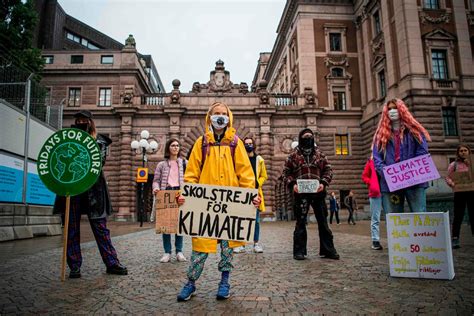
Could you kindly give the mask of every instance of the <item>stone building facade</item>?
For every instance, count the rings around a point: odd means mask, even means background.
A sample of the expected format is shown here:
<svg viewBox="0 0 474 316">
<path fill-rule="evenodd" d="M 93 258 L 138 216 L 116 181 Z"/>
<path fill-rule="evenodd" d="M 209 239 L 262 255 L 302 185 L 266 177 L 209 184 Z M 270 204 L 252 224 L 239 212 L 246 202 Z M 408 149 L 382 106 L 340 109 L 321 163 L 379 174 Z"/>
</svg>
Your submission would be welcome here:
<svg viewBox="0 0 474 316">
<path fill-rule="evenodd" d="M 378 121 L 383 103 L 395 97 L 403 99 L 420 122 L 427 128 L 431 135 L 430 151 L 441 174 L 445 174 L 449 161 L 453 159 L 456 146 L 460 143 L 474 144 L 474 68 L 473 63 L 474 1 L 426 0 L 399 0 L 391 1 L 369 0 L 314 0 L 308 1 L 288 0 L 277 30 L 278 36 L 269 58 L 262 59 L 256 71 L 267 82 L 269 93 L 288 93 L 302 96 L 309 88 L 316 92 L 316 107 L 321 112 L 316 116 L 320 148 L 329 155 L 335 171 L 334 184 L 331 189 L 344 195 L 347 188 L 355 189 L 357 198 L 364 198 L 367 192 L 359 179 Z M 441 179 L 432 183 L 428 192 L 430 200 L 440 193 L 450 193 Z M 338 150 L 341 139 L 348 151 Z"/>
<path fill-rule="evenodd" d="M 130 144 L 145 128 L 160 145 L 157 152 L 148 154 L 149 179 L 146 188 L 148 202 L 151 195 L 151 181 L 156 164 L 163 159 L 163 146 L 170 137 L 182 139 L 185 154 L 204 131 L 204 118 L 210 104 L 217 100 L 227 103 L 234 113 L 235 126 L 241 137 L 252 136 L 256 139 L 258 151 L 266 160 L 269 178 L 264 187 L 269 215 L 277 213 L 290 199 L 282 198 L 280 177 L 284 162 L 301 127 L 309 127 L 317 133 L 317 143 L 333 165 L 335 176 L 330 188 L 342 198 L 353 188 L 359 200 L 364 204 L 367 191 L 360 178 L 383 103 L 394 97 L 403 98 L 416 117 L 427 127 L 433 138 L 430 150 L 442 175 L 459 142 L 474 144 L 473 29 L 472 1 L 440 0 L 436 1 L 406 0 L 383 1 L 369 0 L 288 0 L 277 30 L 278 35 L 272 52 L 261 54 L 251 85 L 231 82 L 231 73 L 219 59 L 206 83 L 195 82 L 191 87 L 180 87 L 179 80 L 173 81 L 173 90 L 168 93 L 157 93 L 152 90 L 146 71 L 146 65 L 132 47 L 84 52 L 84 64 L 80 66 L 70 64 L 70 57 L 84 51 L 44 50 L 45 56 L 53 54 L 56 65 L 46 65 L 42 82 L 76 105 L 69 88 L 82 87 L 78 106 L 66 106 L 64 112 L 65 126 L 71 123 L 72 114 L 80 108 L 92 110 L 100 131 L 109 135 L 114 140 L 105 169 L 118 219 L 135 219 L 137 195 L 134 170 L 141 165 L 141 157 L 131 151 Z M 448 192 L 441 179 L 431 184 L 430 193 Z M 113 65 L 101 65 L 103 55 L 113 55 Z M 103 88 L 110 88 L 110 92 L 103 92 Z M 108 103 L 103 105 L 104 96 Z"/>
</svg>

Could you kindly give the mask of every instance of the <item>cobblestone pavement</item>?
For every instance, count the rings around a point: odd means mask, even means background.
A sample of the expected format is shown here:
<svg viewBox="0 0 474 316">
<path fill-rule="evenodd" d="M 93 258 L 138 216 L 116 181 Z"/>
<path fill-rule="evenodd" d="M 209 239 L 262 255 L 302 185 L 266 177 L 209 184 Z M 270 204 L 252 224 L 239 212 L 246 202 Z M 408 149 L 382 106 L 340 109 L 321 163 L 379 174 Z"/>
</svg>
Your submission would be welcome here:
<svg viewBox="0 0 474 316">
<path fill-rule="evenodd" d="M 370 249 L 369 222 L 360 222 L 355 226 L 333 225 L 336 246 L 341 256 L 339 261 L 324 259 L 317 257 L 319 243 L 316 224 L 309 223 L 309 259 L 302 261 L 292 260 L 292 235 L 294 222 L 264 222 L 262 226 L 261 240 L 264 246 L 264 254 L 253 254 L 249 248 L 245 254 L 236 254 L 234 262 L 236 268 L 231 275 L 231 299 L 224 301 L 216 301 L 215 296 L 220 276 L 217 272 L 218 257 L 214 255 L 209 256 L 203 275 L 197 283 L 197 295 L 187 302 L 179 304 L 175 298 L 184 283 L 188 263 L 158 263 L 162 254 L 161 235 L 156 235 L 152 229 L 115 237 L 113 241 L 121 260 L 129 269 L 129 276 L 107 275 L 94 241 L 82 244 L 84 260 L 81 279 L 67 280 L 63 283 L 59 280 L 60 269 L 61 247 L 0 259 L 0 314 L 207 314 L 274 314 L 278 313 L 301 314 L 417 314 L 472 315 L 474 311 L 474 240 L 467 225 L 462 226 L 462 248 L 454 251 L 454 258 L 456 277 L 453 281 L 397 278 L 389 278 L 388 250 L 376 251 Z M 185 238 L 185 255 L 190 256 L 190 238 Z M 386 246 L 386 239 L 382 239 L 382 244 Z"/>
</svg>

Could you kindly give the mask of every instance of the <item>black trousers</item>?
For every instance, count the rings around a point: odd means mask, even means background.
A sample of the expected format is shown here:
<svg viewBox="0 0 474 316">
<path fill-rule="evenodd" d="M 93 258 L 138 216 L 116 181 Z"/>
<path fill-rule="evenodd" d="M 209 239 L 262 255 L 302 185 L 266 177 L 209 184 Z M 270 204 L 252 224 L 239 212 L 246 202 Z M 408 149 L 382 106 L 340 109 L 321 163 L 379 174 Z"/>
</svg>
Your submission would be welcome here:
<svg viewBox="0 0 474 316">
<path fill-rule="evenodd" d="M 470 222 L 471 228 L 471 232 L 474 236 L 474 202 L 473 191 L 468 191 L 464 192 L 454 192 L 454 215 L 452 227 L 452 237 L 459 238 L 461 226 L 464 217 L 466 206 L 467 206 Z"/>
<path fill-rule="evenodd" d="M 294 211 L 295 209 L 296 224 L 294 234 L 293 255 L 307 255 L 307 232 L 306 227 L 308 210 L 310 206 L 313 208 L 317 221 L 318 225 L 320 247 L 319 255 L 328 255 L 337 253 L 333 243 L 333 236 L 327 222 L 328 213 L 325 201 L 325 192 L 320 193 L 312 194 L 295 194 Z"/>
<path fill-rule="evenodd" d="M 351 221 L 354 225 L 355 223 L 354 216 L 354 212 L 352 207 L 348 207 L 349 216 L 348 218 L 348 222 L 350 225 Z"/>
<path fill-rule="evenodd" d="M 335 211 L 330 211 L 330 219 L 329 221 L 331 225 L 333 220 L 334 215 L 335 215 L 336 221 L 338 225 L 340 223 L 339 216 L 339 211 L 337 211 L 333 210 Z"/>
</svg>

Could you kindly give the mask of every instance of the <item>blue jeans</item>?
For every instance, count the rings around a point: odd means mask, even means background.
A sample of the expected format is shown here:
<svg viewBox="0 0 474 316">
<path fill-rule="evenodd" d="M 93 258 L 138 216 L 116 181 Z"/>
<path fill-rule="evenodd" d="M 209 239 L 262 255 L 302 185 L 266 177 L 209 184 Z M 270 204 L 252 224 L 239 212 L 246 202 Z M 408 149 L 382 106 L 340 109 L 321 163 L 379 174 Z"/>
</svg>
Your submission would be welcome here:
<svg viewBox="0 0 474 316">
<path fill-rule="evenodd" d="M 163 234 L 162 237 L 163 241 L 163 245 L 165 252 L 166 253 L 171 254 L 172 250 L 171 239 L 171 235 L 169 234 Z M 183 236 L 175 235 L 175 243 L 176 253 L 181 252 L 182 252 L 183 244 Z"/>
<path fill-rule="evenodd" d="M 162 237 L 163 241 L 163 245 L 165 252 L 166 253 L 171 254 L 172 250 L 171 239 L 171 235 L 169 234 L 163 234 Z M 175 243 L 176 253 L 181 252 L 182 252 L 183 244 L 183 236 L 175 235 Z M 171 187 L 167 186 L 165 190 L 178 190 L 180 189 L 179 185 L 178 187 Z"/>
<path fill-rule="evenodd" d="M 380 219 L 382 208 L 382 197 L 378 197 L 372 198 L 369 197 L 370 208 L 371 214 L 371 233 L 372 241 L 379 241 L 380 239 L 379 229 L 380 225 Z"/>
<path fill-rule="evenodd" d="M 382 202 L 383 208 L 386 213 L 404 213 L 404 202 L 406 197 L 409 208 L 411 212 L 426 212 L 426 197 L 425 188 L 419 187 L 414 188 L 408 188 L 400 190 L 395 192 L 389 193 L 382 193 Z"/>
<path fill-rule="evenodd" d="M 260 210 L 257 209 L 256 214 L 255 226 L 254 237 L 254 242 L 258 242 L 259 241 L 260 227 L 260 214 L 259 216 Z"/>
</svg>

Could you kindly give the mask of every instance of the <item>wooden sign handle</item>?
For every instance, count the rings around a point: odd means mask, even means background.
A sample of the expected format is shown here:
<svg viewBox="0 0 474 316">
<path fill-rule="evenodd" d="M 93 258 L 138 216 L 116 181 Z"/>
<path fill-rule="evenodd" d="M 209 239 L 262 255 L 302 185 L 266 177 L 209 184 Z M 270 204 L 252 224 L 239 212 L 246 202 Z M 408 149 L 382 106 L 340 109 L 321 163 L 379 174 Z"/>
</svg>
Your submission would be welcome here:
<svg viewBox="0 0 474 316">
<path fill-rule="evenodd" d="M 61 281 L 64 282 L 65 281 L 66 267 L 67 252 L 68 232 L 69 221 L 70 209 L 70 195 L 66 196 L 66 204 L 64 220 L 63 242 L 63 251 L 62 260 L 61 277 Z"/>
</svg>

